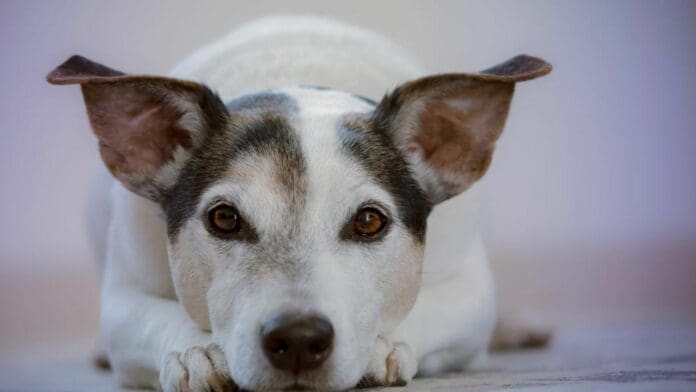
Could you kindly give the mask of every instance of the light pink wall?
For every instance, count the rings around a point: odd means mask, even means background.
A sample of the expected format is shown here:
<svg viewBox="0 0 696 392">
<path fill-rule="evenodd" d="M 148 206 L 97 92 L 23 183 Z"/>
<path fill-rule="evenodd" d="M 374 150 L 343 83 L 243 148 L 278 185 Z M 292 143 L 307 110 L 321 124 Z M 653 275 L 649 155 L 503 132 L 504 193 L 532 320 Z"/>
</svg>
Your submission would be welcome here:
<svg viewBox="0 0 696 392">
<path fill-rule="evenodd" d="M 509 283 L 502 295 L 542 304 L 548 312 L 592 310 L 598 301 L 610 305 L 607 311 L 634 307 L 642 311 L 663 309 L 666 302 L 678 312 L 696 313 L 694 279 L 696 253 L 696 5 L 688 1 L 550 1 L 326 2 L 320 1 L 276 2 L 256 1 L 231 2 L 145 1 L 4 1 L 0 3 L 0 218 L 0 278 L 92 270 L 82 223 L 84 192 L 91 168 L 97 158 L 95 142 L 88 129 L 78 88 L 55 88 L 44 83 L 44 74 L 74 52 L 123 70 L 163 74 L 180 58 L 242 21 L 270 13 L 317 13 L 343 19 L 386 33 L 423 61 L 432 71 L 468 71 L 483 68 L 521 52 L 542 56 L 556 65 L 552 76 L 519 86 L 508 124 L 487 179 L 486 232 L 501 280 Z"/>
</svg>

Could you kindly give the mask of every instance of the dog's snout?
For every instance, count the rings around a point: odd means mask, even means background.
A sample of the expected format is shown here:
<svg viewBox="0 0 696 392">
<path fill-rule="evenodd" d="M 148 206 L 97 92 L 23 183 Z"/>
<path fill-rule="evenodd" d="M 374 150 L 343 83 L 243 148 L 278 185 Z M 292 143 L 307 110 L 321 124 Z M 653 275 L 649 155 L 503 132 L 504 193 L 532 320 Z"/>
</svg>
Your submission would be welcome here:
<svg viewBox="0 0 696 392">
<path fill-rule="evenodd" d="M 265 354 L 275 368 L 291 371 L 297 373 L 319 367 L 329 356 L 333 348 L 334 328 L 327 318 L 317 315 L 304 315 L 293 313 L 287 313 L 274 318 L 262 326 L 261 333 L 262 346 Z"/>
</svg>

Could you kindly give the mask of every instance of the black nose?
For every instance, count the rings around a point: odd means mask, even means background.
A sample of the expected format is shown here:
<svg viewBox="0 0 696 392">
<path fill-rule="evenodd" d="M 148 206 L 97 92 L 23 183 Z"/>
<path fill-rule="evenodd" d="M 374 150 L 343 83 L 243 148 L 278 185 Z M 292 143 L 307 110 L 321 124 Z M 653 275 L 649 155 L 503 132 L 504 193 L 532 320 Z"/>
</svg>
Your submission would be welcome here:
<svg viewBox="0 0 696 392">
<path fill-rule="evenodd" d="M 264 352 L 274 367 L 298 373 L 302 371 L 313 369 L 321 365 L 330 356 L 333 346 L 334 331 L 331 324 L 325 317 L 317 315 L 304 315 L 293 313 L 287 313 L 274 318 L 264 324 L 261 329 L 261 335 Z"/>
</svg>

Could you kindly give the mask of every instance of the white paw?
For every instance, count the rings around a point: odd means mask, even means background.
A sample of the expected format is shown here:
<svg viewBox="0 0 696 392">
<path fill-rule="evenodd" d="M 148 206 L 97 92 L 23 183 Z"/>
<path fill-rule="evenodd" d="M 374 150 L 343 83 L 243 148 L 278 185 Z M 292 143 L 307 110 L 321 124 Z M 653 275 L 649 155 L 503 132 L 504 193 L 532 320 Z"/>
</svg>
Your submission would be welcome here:
<svg viewBox="0 0 696 392">
<path fill-rule="evenodd" d="M 382 338 L 378 338 L 376 343 L 374 352 L 365 374 L 359 383 L 357 387 L 396 386 L 402 386 L 407 384 L 415 375 L 418 367 L 416 359 L 408 345 L 404 343 L 392 343 L 387 340 Z"/>
<path fill-rule="evenodd" d="M 230 376 L 224 355 L 220 347 L 215 344 L 210 344 L 205 347 L 194 347 L 187 349 L 185 353 L 171 352 L 165 357 L 159 378 L 161 390 L 165 392 L 192 392 L 207 391 L 222 392 L 235 391 L 236 387 Z"/>
</svg>

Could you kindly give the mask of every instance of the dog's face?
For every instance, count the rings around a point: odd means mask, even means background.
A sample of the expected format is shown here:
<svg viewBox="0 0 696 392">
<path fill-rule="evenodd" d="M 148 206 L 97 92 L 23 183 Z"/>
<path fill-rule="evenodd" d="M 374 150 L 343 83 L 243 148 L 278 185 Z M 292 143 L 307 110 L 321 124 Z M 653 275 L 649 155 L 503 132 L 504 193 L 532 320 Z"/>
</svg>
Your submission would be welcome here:
<svg viewBox="0 0 696 392">
<path fill-rule="evenodd" d="M 395 148 L 376 134 L 368 122 L 375 105 L 346 93 L 308 88 L 295 88 L 261 93 L 237 99 L 226 106 L 230 117 L 221 131 L 212 134 L 183 170 L 165 206 L 169 231 L 171 264 L 178 294 L 203 326 L 208 324 L 228 357 L 234 380 L 246 387 L 265 388 L 299 385 L 343 389 L 357 383 L 369 359 L 372 346 L 378 332 L 391 329 L 410 308 L 418 290 L 425 224 L 430 204 Z M 329 323 L 334 332 L 325 349 L 331 351 L 322 365 L 296 373 L 292 368 L 313 367 L 311 363 L 287 364 L 290 369 L 277 369 L 265 348 L 261 330 L 297 317 L 317 317 Z M 375 159 L 364 159 L 373 153 Z"/>
<path fill-rule="evenodd" d="M 164 78 L 126 75 L 75 56 L 48 76 L 53 83 L 81 83 L 93 129 L 99 138 L 102 157 L 113 174 L 130 190 L 160 203 L 167 221 L 170 264 L 177 295 L 193 319 L 204 329 L 209 329 L 226 354 L 233 379 L 244 389 L 303 387 L 340 390 L 355 385 L 366 369 L 377 335 L 388 335 L 409 311 L 418 294 L 427 215 L 433 205 L 466 189 L 486 171 L 506 116 L 515 81 L 529 79 L 549 72 L 546 62 L 523 56 L 478 75 L 457 74 L 430 77 L 403 84 L 379 103 L 335 90 L 301 87 L 275 90 L 242 97 L 224 105 L 214 93 L 199 84 Z"/>
</svg>

